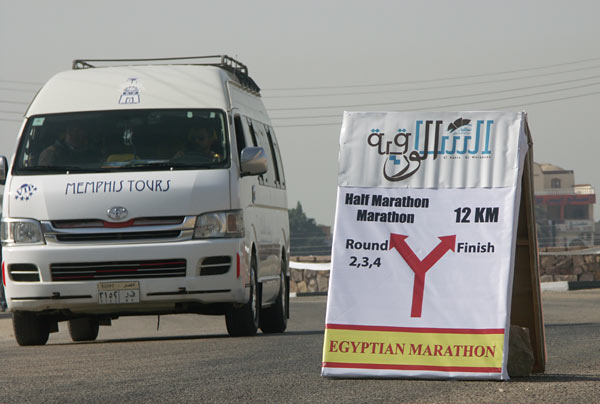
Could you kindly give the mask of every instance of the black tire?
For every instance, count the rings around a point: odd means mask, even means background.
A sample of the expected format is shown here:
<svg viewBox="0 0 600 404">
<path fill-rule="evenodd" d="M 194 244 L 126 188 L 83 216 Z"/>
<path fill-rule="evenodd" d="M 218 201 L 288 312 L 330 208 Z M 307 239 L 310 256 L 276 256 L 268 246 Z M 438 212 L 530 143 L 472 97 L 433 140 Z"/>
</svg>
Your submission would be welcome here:
<svg viewBox="0 0 600 404">
<path fill-rule="evenodd" d="M 287 326 L 288 311 L 289 305 L 289 286 L 287 277 L 285 275 L 285 262 L 282 261 L 282 269 L 280 279 L 280 290 L 278 296 L 274 305 L 264 309 L 261 313 L 261 330 L 265 333 L 280 333 L 284 332 Z"/>
<path fill-rule="evenodd" d="M 251 336 L 255 335 L 259 327 L 260 315 L 260 298 L 257 279 L 256 260 L 254 254 L 251 259 L 250 278 L 250 296 L 248 302 L 242 305 L 233 305 L 228 310 L 225 315 L 227 331 L 229 335 L 234 337 L 241 336 Z"/>
<path fill-rule="evenodd" d="M 72 341 L 76 342 L 89 341 L 93 341 L 97 338 L 99 331 L 99 323 L 97 319 L 92 317 L 82 317 L 84 318 L 71 319 L 68 323 L 69 333 L 71 337 Z"/>
<path fill-rule="evenodd" d="M 32 312 L 17 311 L 13 313 L 12 319 L 14 332 L 17 343 L 21 346 L 44 345 L 48 340 L 50 332 L 49 320 L 46 317 L 38 315 Z"/>
</svg>

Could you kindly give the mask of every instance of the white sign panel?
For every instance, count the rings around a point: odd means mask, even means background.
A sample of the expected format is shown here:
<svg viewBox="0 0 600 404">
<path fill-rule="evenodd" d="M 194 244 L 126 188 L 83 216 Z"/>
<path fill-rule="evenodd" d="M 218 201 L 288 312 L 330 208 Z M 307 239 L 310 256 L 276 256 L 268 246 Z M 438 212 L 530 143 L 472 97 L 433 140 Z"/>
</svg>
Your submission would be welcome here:
<svg viewBox="0 0 600 404">
<path fill-rule="evenodd" d="M 506 367 L 515 235 L 523 160 L 527 149 L 524 113 L 345 113 L 341 134 L 340 167 L 331 274 L 327 311 L 322 375 L 336 377 L 395 377 L 508 379 Z"/>
</svg>

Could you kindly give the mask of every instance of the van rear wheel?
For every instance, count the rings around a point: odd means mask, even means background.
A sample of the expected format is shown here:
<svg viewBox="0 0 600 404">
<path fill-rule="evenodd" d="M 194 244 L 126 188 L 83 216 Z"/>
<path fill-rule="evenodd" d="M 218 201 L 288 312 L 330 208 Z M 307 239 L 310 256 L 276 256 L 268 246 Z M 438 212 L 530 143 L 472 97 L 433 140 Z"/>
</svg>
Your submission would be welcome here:
<svg viewBox="0 0 600 404">
<path fill-rule="evenodd" d="M 97 338 L 99 331 L 99 323 L 97 319 L 92 317 L 82 317 L 84 318 L 70 319 L 68 325 L 69 331 L 72 341 L 76 342 L 89 341 L 93 341 Z"/>
<path fill-rule="evenodd" d="M 13 328 L 16 341 L 20 346 L 43 345 L 48 341 L 50 330 L 49 322 L 47 318 L 31 312 L 18 311 L 13 313 Z"/>
<path fill-rule="evenodd" d="M 284 332 L 287 326 L 288 310 L 289 304 L 288 281 L 285 275 L 285 262 L 282 261 L 282 270 L 280 278 L 280 290 L 278 296 L 274 305 L 265 309 L 261 313 L 261 330 L 265 333 L 280 333 Z"/>
<path fill-rule="evenodd" d="M 241 306 L 233 305 L 226 313 L 225 317 L 227 330 L 230 336 L 236 337 L 239 336 L 252 336 L 256 334 L 259 326 L 260 300 L 256 271 L 256 259 L 254 254 L 251 259 L 250 278 L 250 296 L 248 302 Z"/>
</svg>

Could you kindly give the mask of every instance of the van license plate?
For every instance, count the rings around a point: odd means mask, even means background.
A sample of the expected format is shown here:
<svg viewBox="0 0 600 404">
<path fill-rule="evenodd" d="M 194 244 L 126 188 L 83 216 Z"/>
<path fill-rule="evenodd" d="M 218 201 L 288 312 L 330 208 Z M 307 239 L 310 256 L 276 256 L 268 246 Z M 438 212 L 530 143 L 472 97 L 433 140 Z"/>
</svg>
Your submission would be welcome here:
<svg viewBox="0 0 600 404">
<path fill-rule="evenodd" d="M 140 299 L 139 286 L 139 282 L 135 281 L 129 282 L 104 282 L 98 284 L 98 292 L 99 304 L 116 304 L 139 303 Z"/>
</svg>

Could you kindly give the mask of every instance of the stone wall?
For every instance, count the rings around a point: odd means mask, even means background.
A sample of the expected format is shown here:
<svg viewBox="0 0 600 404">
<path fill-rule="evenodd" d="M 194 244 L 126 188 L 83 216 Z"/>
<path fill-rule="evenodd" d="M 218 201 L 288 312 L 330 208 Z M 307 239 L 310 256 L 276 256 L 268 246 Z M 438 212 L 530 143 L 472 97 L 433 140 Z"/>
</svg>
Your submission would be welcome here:
<svg viewBox="0 0 600 404">
<path fill-rule="evenodd" d="M 329 279 L 329 271 L 300 270 L 296 269 L 291 269 L 290 286 L 290 293 L 304 293 L 327 292 Z"/>
<path fill-rule="evenodd" d="M 600 281 L 600 255 L 593 255 L 540 255 L 540 278 L 541 282 L 563 281 Z"/>
<path fill-rule="evenodd" d="M 293 269 L 290 269 L 290 293 L 313 293 L 317 292 L 326 293 L 328 289 L 329 277 L 330 271 L 326 270 L 320 271 L 311 270 Z M 291 261 L 313 263 L 326 263 L 330 262 L 330 256 L 313 256 L 305 257 L 296 256 L 291 257 Z"/>
<path fill-rule="evenodd" d="M 600 254 L 589 254 L 587 255 L 541 255 L 539 260 L 540 266 L 540 278 L 541 282 L 569 281 L 600 281 Z M 329 271 L 321 271 L 294 269 L 290 269 L 290 292 L 295 293 L 304 293 L 327 292 L 329 279 Z M 319 263 L 330 262 L 330 256 L 314 257 L 292 257 L 292 261 L 298 262 Z"/>
</svg>

